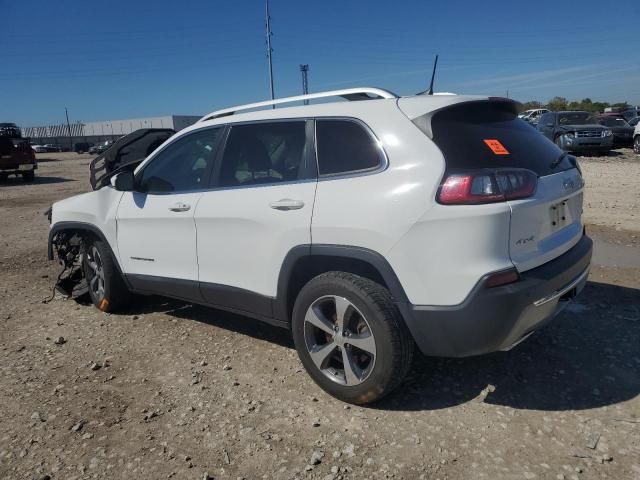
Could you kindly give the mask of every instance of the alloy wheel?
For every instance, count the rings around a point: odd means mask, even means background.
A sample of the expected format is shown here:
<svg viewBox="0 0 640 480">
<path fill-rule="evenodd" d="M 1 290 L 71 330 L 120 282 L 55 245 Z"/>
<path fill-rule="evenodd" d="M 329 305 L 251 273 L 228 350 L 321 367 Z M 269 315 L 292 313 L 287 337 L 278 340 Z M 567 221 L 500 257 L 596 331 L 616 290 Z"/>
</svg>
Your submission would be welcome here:
<svg viewBox="0 0 640 480">
<path fill-rule="evenodd" d="M 104 291 L 105 283 L 103 263 L 98 249 L 92 245 L 86 253 L 86 261 L 89 268 L 88 276 L 89 288 L 97 299 L 100 299 L 104 297 Z"/>
<path fill-rule="evenodd" d="M 304 322 L 304 335 L 306 347 L 314 364 L 323 374 L 336 383 L 348 386 L 355 386 L 365 381 L 373 371 L 376 357 L 376 343 L 370 326 L 363 314 L 348 300 L 343 297 L 330 295 L 319 298 L 313 302 L 306 312 Z"/>
</svg>

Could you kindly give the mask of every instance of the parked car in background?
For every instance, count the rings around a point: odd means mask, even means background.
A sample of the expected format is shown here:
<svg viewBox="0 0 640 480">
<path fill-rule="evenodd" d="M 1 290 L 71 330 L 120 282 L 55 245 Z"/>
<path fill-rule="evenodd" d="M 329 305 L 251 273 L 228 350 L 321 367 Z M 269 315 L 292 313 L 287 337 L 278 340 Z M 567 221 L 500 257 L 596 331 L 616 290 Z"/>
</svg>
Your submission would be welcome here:
<svg viewBox="0 0 640 480">
<path fill-rule="evenodd" d="M 596 115 L 595 119 L 599 124 L 611 129 L 613 134 L 613 146 L 631 146 L 633 142 L 634 127 L 630 126 L 625 119 L 612 116 L 602 115 Z"/>
<path fill-rule="evenodd" d="M 34 152 L 30 147 L 28 139 L 18 138 L 12 138 L 6 135 L 0 135 L 0 180 L 4 181 L 10 175 L 21 176 L 25 182 L 34 180 L 37 163 Z"/>
<path fill-rule="evenodd" d="M 47 148 L 43 145 L 31 145 L 32 150 L 36 153 L 45 153 L 47 152 Z"/>
<path fill-rule="evenodd" d="M 0 124 L 0 136 L 11 138 L 21 138 L 21 131 L 19 127 L 14 123 L 4 122 Z"/>
<path fill-rule="evenodd" d="M 549 110 L 544 108 L 540 109 L 534 109 L 528 110 L 522 113 L 520 117 L 524 120 L 534 125 L 538 123 L 540 117 L 544 114 L 549 112 Z"/>
<path fill-rule="evenodd" d="M 95 154 L 99 154 L 102 153 L 108 149 L 114 142 L 111 140 L 106 140 L 108 141 L 101 142 L 91 147 L 90 146 L 89 153 Z"/>
<path fill-rule="evenodd" d="M 83 153 L 88 152 L 92 146 L 93 145 L 87 142 L 79 142 L 74 144 L 74 151 L 79 154 Z"/>
<path fill-rule="evenodd" d="M 558 112 L 549 112 L 542 115 L 537 126 L 538 130 L 544 135 L 565 151 L 598 151 L 604 153 L 610 151 L 613 145 L 613 134 L 611 129 L 600 125 L 590 113 L 582 111 L 562 111 Z"/>
<path fill-rule="evenodd" d="M 52 144 L 45 144 L 44 147 L 46 150 L 46 152 L 61 152 L 64 150 L 60 146 Z"/>
</svg>

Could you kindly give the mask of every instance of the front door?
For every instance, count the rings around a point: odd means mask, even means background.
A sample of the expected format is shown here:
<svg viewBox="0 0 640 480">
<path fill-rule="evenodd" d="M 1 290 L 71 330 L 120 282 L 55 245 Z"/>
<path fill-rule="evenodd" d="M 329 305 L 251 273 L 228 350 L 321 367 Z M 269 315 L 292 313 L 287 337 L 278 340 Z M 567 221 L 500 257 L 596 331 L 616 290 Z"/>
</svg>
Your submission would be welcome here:
<svg viewBox="0 0 640 480">
<path fill-rule="evenodd" d="M 218 146 L 222 138 L 223 128 L 207 128 L 190 133 L 176 139 L 143 165 L 136 174 L 137 191 L 124 193 L 117 210 L 117 239 L 122 268 L 134 288 L 156 293 L 165 293 L 175 297 L 192 298 L 197 291 L 198 269 L 194 215 L 203 190 L 208 185 Z"/>
<path fill-rule="evenodd" d="M 195 216 L 197 235 L 200 288 L 205 301 L 210 304 L 271 317 L 273 299 L 276 295 L 279 271 L 287 254 L 294 246 L 311 244 L 310 228 L 316 185 L 316 168 L 312 122 L 303 120 L 274 121 L 231 126 L 224 153 L 216 170 L 213 189 L 204 193 L 197 206 Z"/>
</svg>

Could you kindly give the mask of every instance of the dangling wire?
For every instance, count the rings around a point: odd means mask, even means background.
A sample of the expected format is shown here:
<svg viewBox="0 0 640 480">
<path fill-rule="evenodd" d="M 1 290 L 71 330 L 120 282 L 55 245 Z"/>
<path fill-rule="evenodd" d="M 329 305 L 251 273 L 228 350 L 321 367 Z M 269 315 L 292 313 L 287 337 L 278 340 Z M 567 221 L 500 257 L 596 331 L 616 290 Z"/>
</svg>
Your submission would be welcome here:
<svg viewBox="0 0 640 480">
<path fill-rule="evenodd" d="M 65 265 L 60 273 L 57 278 L 55 283 L 53 287 L 51 296 L 44 299 L 42 301 L 43 304 L 47 304 L 49 303 L 55 298 L 56 290 L 61 279 L 64 274 L 68 269 L 66 265 Z"/>
</svg>

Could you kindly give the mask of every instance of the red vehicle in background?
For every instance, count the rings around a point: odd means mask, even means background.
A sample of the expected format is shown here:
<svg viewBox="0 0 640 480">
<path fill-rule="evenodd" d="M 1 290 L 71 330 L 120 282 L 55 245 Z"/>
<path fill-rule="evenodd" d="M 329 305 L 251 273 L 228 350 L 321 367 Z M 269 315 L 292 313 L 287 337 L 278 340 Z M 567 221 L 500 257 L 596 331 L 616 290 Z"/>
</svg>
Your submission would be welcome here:
<svg viewBox="0 0 640 480">
<path fill-rule="evenodd" d="M 14 123 L 0 123 L 0 181 L 5 181 L 9 175 L 21 175 L 25 182 L 34 181 L 37 164 L 35 153 L 29 143 L 29 139 L 22 138 L 20 129 Z"/>
</svg>

